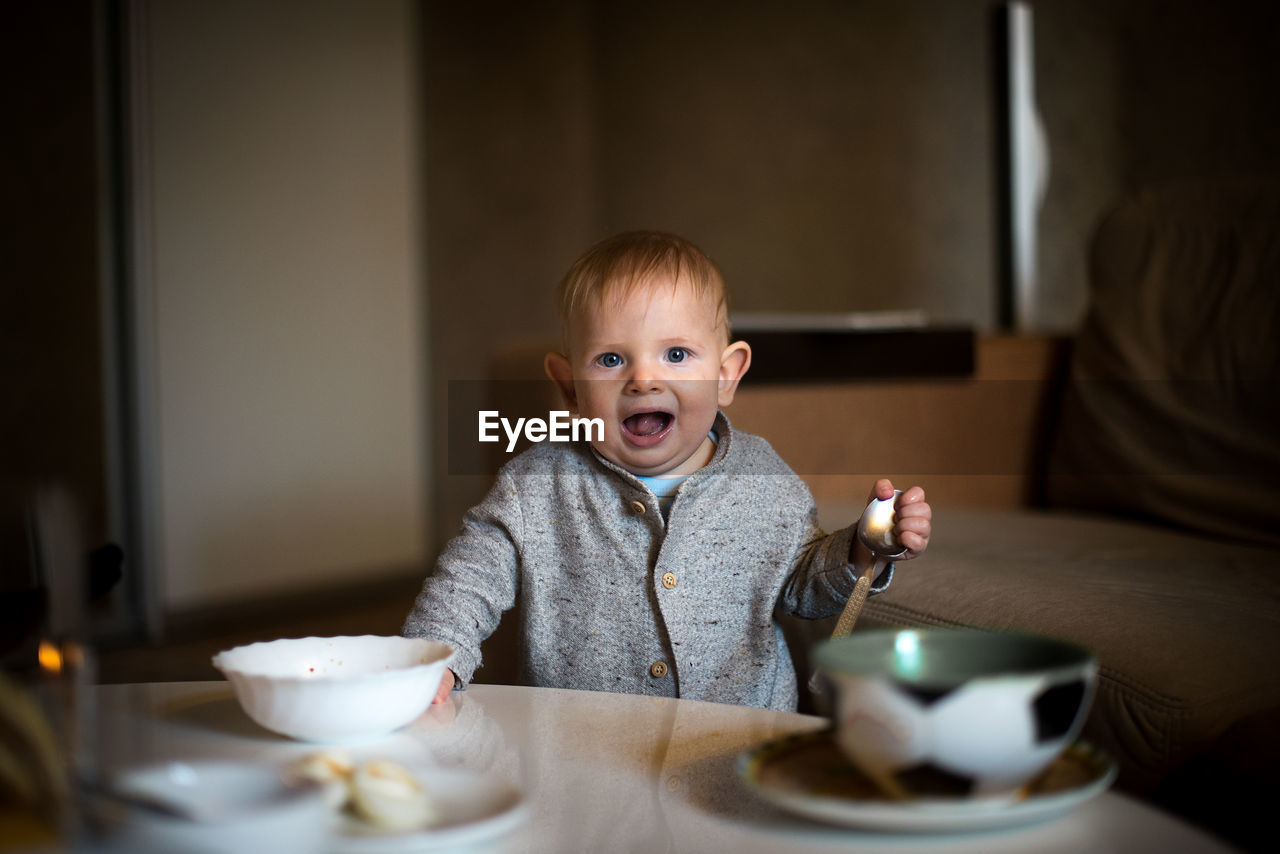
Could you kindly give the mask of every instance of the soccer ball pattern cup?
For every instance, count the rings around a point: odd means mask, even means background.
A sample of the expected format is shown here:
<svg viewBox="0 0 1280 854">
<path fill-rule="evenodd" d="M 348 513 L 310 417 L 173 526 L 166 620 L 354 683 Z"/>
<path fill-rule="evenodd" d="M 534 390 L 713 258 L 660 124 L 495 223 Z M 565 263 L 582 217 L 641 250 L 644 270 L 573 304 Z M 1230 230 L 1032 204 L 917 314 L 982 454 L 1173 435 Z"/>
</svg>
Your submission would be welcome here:
<svg viewBox="0 0 1280 854">
<path fill-rule="evenodd" d="M 835 740 L 848 759 L 893 798 L 967 797 L 1015 799 L 1038 773 L 1047 768 L 1079 735 L 1095 691 L 1097 661 L 1091 652 L 1068 642 L 1038 635 L 970 629 L 865 630 L 817 644 L 813 656 L 835 695 Z"/>
</svg>

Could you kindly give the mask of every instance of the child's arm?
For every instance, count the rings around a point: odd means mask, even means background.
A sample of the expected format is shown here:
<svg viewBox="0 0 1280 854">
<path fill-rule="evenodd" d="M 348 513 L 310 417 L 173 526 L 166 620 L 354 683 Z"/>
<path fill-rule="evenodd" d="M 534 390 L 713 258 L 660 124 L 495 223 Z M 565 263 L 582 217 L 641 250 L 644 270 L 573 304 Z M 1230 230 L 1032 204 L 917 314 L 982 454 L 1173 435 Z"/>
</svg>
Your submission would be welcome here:
<svg viewBox="0 0 1280 854">
<path fill-rule="evenodd" d="M 518 545 L 522 529 L 520 509 L 511 479 L 503 473 L 486 498 L 465 515 L 462 532 L 447 544 L 431 574 L 426 578 L 402 629 L 404 636 L 427 637 L 445 642 L 454 648 L 455 656 L 445 674 L 436 698 L 439 702 L 457 685 L 465 685 L 481 663 L 480 645 L 495 629 L 503 612 L 514 605 L 517 588 Z"/>
</svg>

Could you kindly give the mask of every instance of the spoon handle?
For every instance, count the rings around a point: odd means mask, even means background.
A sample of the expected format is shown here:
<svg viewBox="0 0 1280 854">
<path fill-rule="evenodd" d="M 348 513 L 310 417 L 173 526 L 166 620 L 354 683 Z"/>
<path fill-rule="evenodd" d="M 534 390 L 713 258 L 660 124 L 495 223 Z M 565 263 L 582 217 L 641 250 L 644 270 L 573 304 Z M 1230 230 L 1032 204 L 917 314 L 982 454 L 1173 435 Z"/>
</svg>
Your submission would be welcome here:
<svg viewBox="0 0 1280 854">
<path fill-rule="evenodd" d="M 883 569 L 887 562 L 884 558 L 876 556 L 874 561 L 858 578 L 832 633 L 833 638 L 846 636 L 851 633 L 869 594 L 871 583 Z"/>
</svg>

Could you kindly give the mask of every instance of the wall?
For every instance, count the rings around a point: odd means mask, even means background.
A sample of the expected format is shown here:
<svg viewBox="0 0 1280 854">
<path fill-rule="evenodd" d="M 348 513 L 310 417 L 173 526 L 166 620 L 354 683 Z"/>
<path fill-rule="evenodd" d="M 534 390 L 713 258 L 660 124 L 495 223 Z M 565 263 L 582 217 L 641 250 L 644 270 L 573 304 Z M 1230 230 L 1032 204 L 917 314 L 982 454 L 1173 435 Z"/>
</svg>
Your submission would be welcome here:
<svg viewBox="0 0 1280 854">
<path fill-rule="evenodd" d="M 720 260 L 738 308 L 756 310 L 838 311 L 922 308 L 941 321 L 986 322 L 992 305 L 990 251 L 992 225 L 986 204 L 991 184 L 985 53 L 986 17 L 975 3 L 872 2 L 646 4 L 644 11 L 603 3 L 597 34 L 597 116 L 600 126 L 600 231 L 652 225 L 687 234 Z"/>
<path fill-rule="evenodd" d="M 441 540 L 455 534 L 461 515 L 486 489 L 490 479 L 463 472 L 449 453 L 449 385 L 485 380 L 494 350 L 510 339 L 549 334 L 554 328 L 554 307 L 548 293 L 569 262 L 597 234 L 596 129 L 592 105 L 594 80 L 591 5 L 584 0 L 547 4 L 500 2 L 496 4 L 428 3 L 424 6 L 423 57 L 427 184 L 427 273 L 431 322 L 428 344 L 432 369 L 433 428 L 440 439 L 431 449 L 435 469 L 436 531 Z M 475 429 L 472 421 L 451 426 Z"/>
<path fill-rule="evenodd" d="M 169 611 L 297 589 L 351 583 L 390 573 L 423 570 L 429 545 L 423 329 L 415 5 L 401 0 L 332 2 L 166 1 L 140 4 L 142 73 L 139 197 L 148 303 L 140 308 L 153 319 L 161 598 Z"/>
</svg>

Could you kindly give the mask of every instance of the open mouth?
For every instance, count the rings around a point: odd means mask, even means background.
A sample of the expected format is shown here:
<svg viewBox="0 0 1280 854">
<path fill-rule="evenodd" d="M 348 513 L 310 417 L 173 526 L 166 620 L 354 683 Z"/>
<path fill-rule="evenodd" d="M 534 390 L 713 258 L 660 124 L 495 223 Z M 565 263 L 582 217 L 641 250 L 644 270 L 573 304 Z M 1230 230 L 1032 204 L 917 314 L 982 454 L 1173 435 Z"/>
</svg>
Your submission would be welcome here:
<svg viewBox="0 0 1280 854">
<path fill-rule="evenodd" d="M 661 438 L 670 428 L 675 418 L 671 413 L 661 411 L 646 411 L 632 414 L 622 421 L 623 432 L 633 439 L 654 441 Z"/>
</svg>

